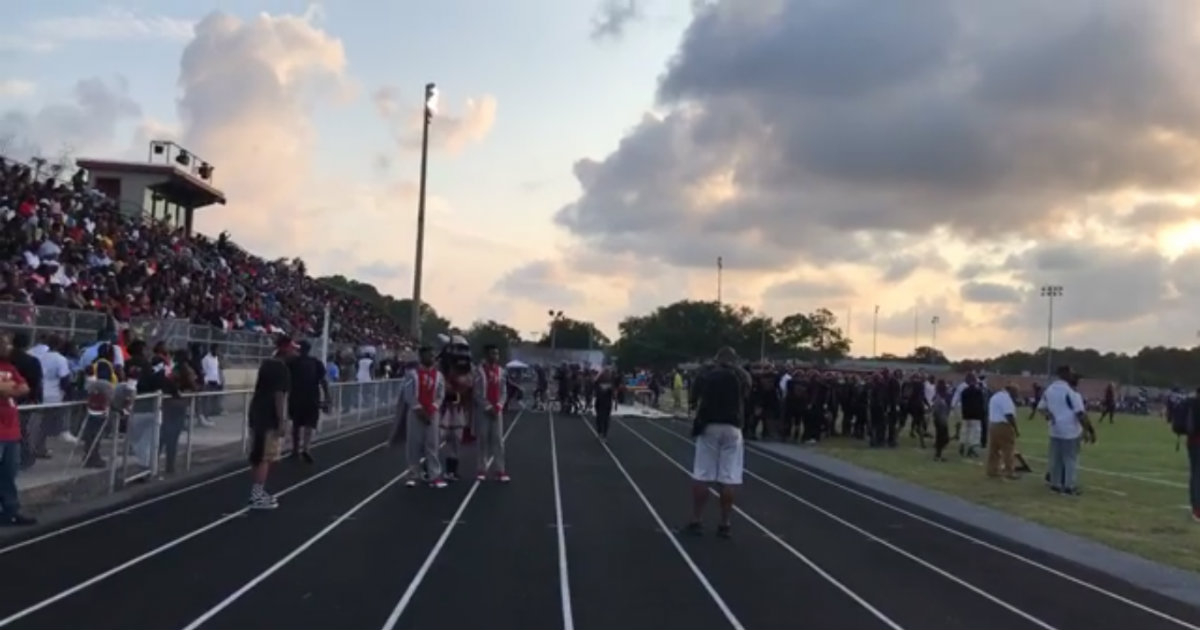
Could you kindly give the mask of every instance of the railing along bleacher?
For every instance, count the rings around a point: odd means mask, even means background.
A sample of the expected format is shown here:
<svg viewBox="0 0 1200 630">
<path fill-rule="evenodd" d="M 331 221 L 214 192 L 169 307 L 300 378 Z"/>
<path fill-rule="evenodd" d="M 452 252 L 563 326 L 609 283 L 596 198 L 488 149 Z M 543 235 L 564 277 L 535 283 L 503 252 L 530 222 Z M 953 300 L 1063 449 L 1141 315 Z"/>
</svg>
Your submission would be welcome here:
<svg viewBox="0 0 1200 630">
<path fill-rule="evenodd" d="M 35 509 L 81 501 L 118 492 L 132 484 L 153 482 L 207 467 L 245 460 L 250 444 L 247 416 L 253 389 L 189 393 L 178 399 L 157 394 L 138 396 L 130 411 L 112 410 L 107 416 L 90 418 L 82 401 L 20 406 L 21 420 L 28 438 L 69 429 L 79 442 L 74 444 L 52 434 L 46 442 L 53 450 L 49 459 L 37 459 L 17 477 L 23 503 Z M 393 418 L 400 391 L 400 379 L 330 384 L 331 408 L 322 415 L 316 436 L 356 429 Z"/>
</svg>

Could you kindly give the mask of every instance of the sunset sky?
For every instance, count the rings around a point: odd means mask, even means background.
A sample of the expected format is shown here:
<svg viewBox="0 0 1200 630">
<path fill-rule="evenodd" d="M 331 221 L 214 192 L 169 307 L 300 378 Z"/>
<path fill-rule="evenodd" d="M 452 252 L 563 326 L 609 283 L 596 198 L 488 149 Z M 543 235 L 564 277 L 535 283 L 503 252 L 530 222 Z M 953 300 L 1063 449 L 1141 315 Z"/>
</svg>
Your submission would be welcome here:
<svg viewBox="0 0 1200 630">
<path fill-rule="evenodd" d="M 214 180 L 231 202 L 199 212 L 200 231 L 229 230 L 237 241 L 265 257 L 301 256 L 315 274 L 345 274 L 401 297 L 411 294 L 420 110 L 424 82 L 438 82 L 442 107 L 432 135 L 425 296 L 437 309 L 463 327 L 479 317 L 506 321 L 526 335 L 545 328 L 548 307 L 594 322 L 614 337 L 618 320 L 682 298 L 715 299 L 717 256 L 725 262 L 724 298 L 778 317 L 823 306 L 850 322 L 855 353 L 870 353 L 873 307 L 880 305 L 879 350 L 903 354 L 912 349 L 914 312 L 922 345 L 930 343 L 930 317 L 939 316 L 938 345 L 952 357 L 979 356 L 1045 344 L 1047 304 L 1037 293 L 1043 283 L 1066 287 L 1055 307 L 1056 343 L 1132 351 L 1144 345 L 1195 345 L 1200 320 L 1200 17 L 1200 4 L 1190 0 L 913 0 L 904 2 L 788 0 L 504 0 L 170 3 L 146 0 L 102 4 L 62 0 L 15 3 L 0 41 L 0 137 L 8 154 L 143 159 L 149 138 L 175 139 L 216 166 Z"/>
</svg>

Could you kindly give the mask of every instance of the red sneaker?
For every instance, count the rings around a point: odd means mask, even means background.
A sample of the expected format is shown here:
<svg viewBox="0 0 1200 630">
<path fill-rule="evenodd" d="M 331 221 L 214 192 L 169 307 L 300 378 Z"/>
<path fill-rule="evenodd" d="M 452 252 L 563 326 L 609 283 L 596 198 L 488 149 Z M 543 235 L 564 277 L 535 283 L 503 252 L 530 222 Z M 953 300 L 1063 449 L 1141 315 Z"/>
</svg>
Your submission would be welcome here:
<svg viewBox="0 0 1200 630">
<path fill-rule="evenodd" d="M 430 483 L 430 486 L 434 488 L 445 488 L 448 484 L 441 478 L 437 478 Z"/>
<path fill-rule="evenodd" d="M 1200 522 L 1200 508 L 1198 508 L 1193 510 L 1192 517 L 1194 521 Z"/>
<path fill-rule="evenodd" d="M 511 481 L 511 477 L 507 473 L 503 472 L 497 472 L 497 479 L 503 483 L 507 483 Z"/>
</svg>

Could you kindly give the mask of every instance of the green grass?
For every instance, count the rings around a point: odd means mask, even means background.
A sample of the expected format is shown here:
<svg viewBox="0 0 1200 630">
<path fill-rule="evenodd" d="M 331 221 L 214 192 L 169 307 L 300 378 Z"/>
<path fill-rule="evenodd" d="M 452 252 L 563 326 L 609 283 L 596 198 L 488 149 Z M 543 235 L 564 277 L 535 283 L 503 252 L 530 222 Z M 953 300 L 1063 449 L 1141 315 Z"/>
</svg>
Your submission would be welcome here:
<svg viewBox="0 0 1200 630">
<path fill-rule="evenodd" d="M 930 450 L 921 451 L 918 442 L 904 431 L 900 447 L 895 449 L 868 449 L 863 441 L 840 438 L 828 439 L 817 448 L 822 452 L 862 466 L 1091 539 L 1160 562 L 1200 572 L 1200 525 L 1191 520 L 1188 504 L 1188 462 L 1185 448 L 1176 449 L 1176 439 L 1162 417 L 1118 415 L 1115 423 L 1099 426 L 1097 444 L 1084 446 L 1080 461 L 1080 482 L 1084 496 L 1067 498 L 1050 492 L 1043 481 L 1048 440 L 1046 423 L 1042 419 L 1021 420 L 1018 447 L 1034 471 L 1015 481 L 988 479 L 984 472 L 985 456 L 973 461 L 958 457 L 955 442 L 947 448 L 950 462 L 932 462 Z M 660 398 L 660 409 L 674 412 L 669 391 Z"/>
<path fill-rule="evenodd" d="M 1050 493 L 1043 481 L 1047 443 L 1046 423 L 1039 419 L 1021 421 L 1018 448 L 1035 471 L 1014 482 L 985 478 L 982 456 L 978 461 L 959 458 L 952 443 L 949 462 L 932 462 L 931 451 L 920 451 L 917 441 L 904 435 L 900 448 L 872 450 L 859 441 L 832 439 L 820 445 L 820 451 L 890 475 L 1092 539 L 1146 558 L 1200 572 L 1200 526 L 1191 520 L 1187 502 L 1188 461 L 1185 449 L 1175 450 L 1175 437 L 1160 417 L 1118 416 L 1116 422 L 1098 427 L 1098 443 L 1084 446 L 1080 461 L 1080 483 L 1085 495 L 1071 498 Z"/>
</svg>

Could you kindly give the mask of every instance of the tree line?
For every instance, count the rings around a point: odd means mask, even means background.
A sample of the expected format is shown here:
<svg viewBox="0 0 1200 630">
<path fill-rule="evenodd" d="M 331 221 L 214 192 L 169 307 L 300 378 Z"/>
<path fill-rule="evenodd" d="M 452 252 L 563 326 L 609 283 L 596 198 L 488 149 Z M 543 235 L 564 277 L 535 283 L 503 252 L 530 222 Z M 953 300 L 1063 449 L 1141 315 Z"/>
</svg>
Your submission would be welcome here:
<svg viewBox="0 0 1200 630">
<path fill-rule="evenodd" d="M 497 345 L 505 357 L 512 346 L 528 342 L 567 349 L 605 348 L 622 369 L 642 368 L 667 369 L 713 356 L 720 347 L 730 345 L 745 359 L 795 360 L 824 363 L 850 358 L 851 342 L 835 315 L 825 307 L 776 319 L 756 313 L 748 307 L 710 301 L 684 300 L 660 307 L 644 315 L 627 317 L 618 324 L 618 337 L 613 341 L 591 322 L 560 317 L 534 340 L 526 341 L 514 327 L 492 320 L 479 320 L 463 329 L 457 329 L 430 304 L 422 303 L 421 323 L 423 339 L 435 339 L 437 334 L 459 330 L 478 348 L 488 344 Z M 1067 364 L 1086 377 L 1152 387 L 1195 386 L 1200 384 L 1200 348 L 1175 348 L 1159 346 L 1142 348 L 1135 355 L 1069 347 L 1054 350 L 1049 360 L 1054 364 Z M 1044 374 L 1047 368 L 1046 348 L 1031 351 L 1015 350 L 992 358 L 951 360 L 935 347 L 923 346 L 906 355 L 882 354 L 877 359 L 914 365 L 948 365 L 957 371 L 977 370 L 1006 374 Z M 321 279 L 324 283 L 353 294 L 384 311 L 406 330 L 411 320 L 412 301 L 381 294 L 373 285 L 335 276 Z"/>
</svg>

